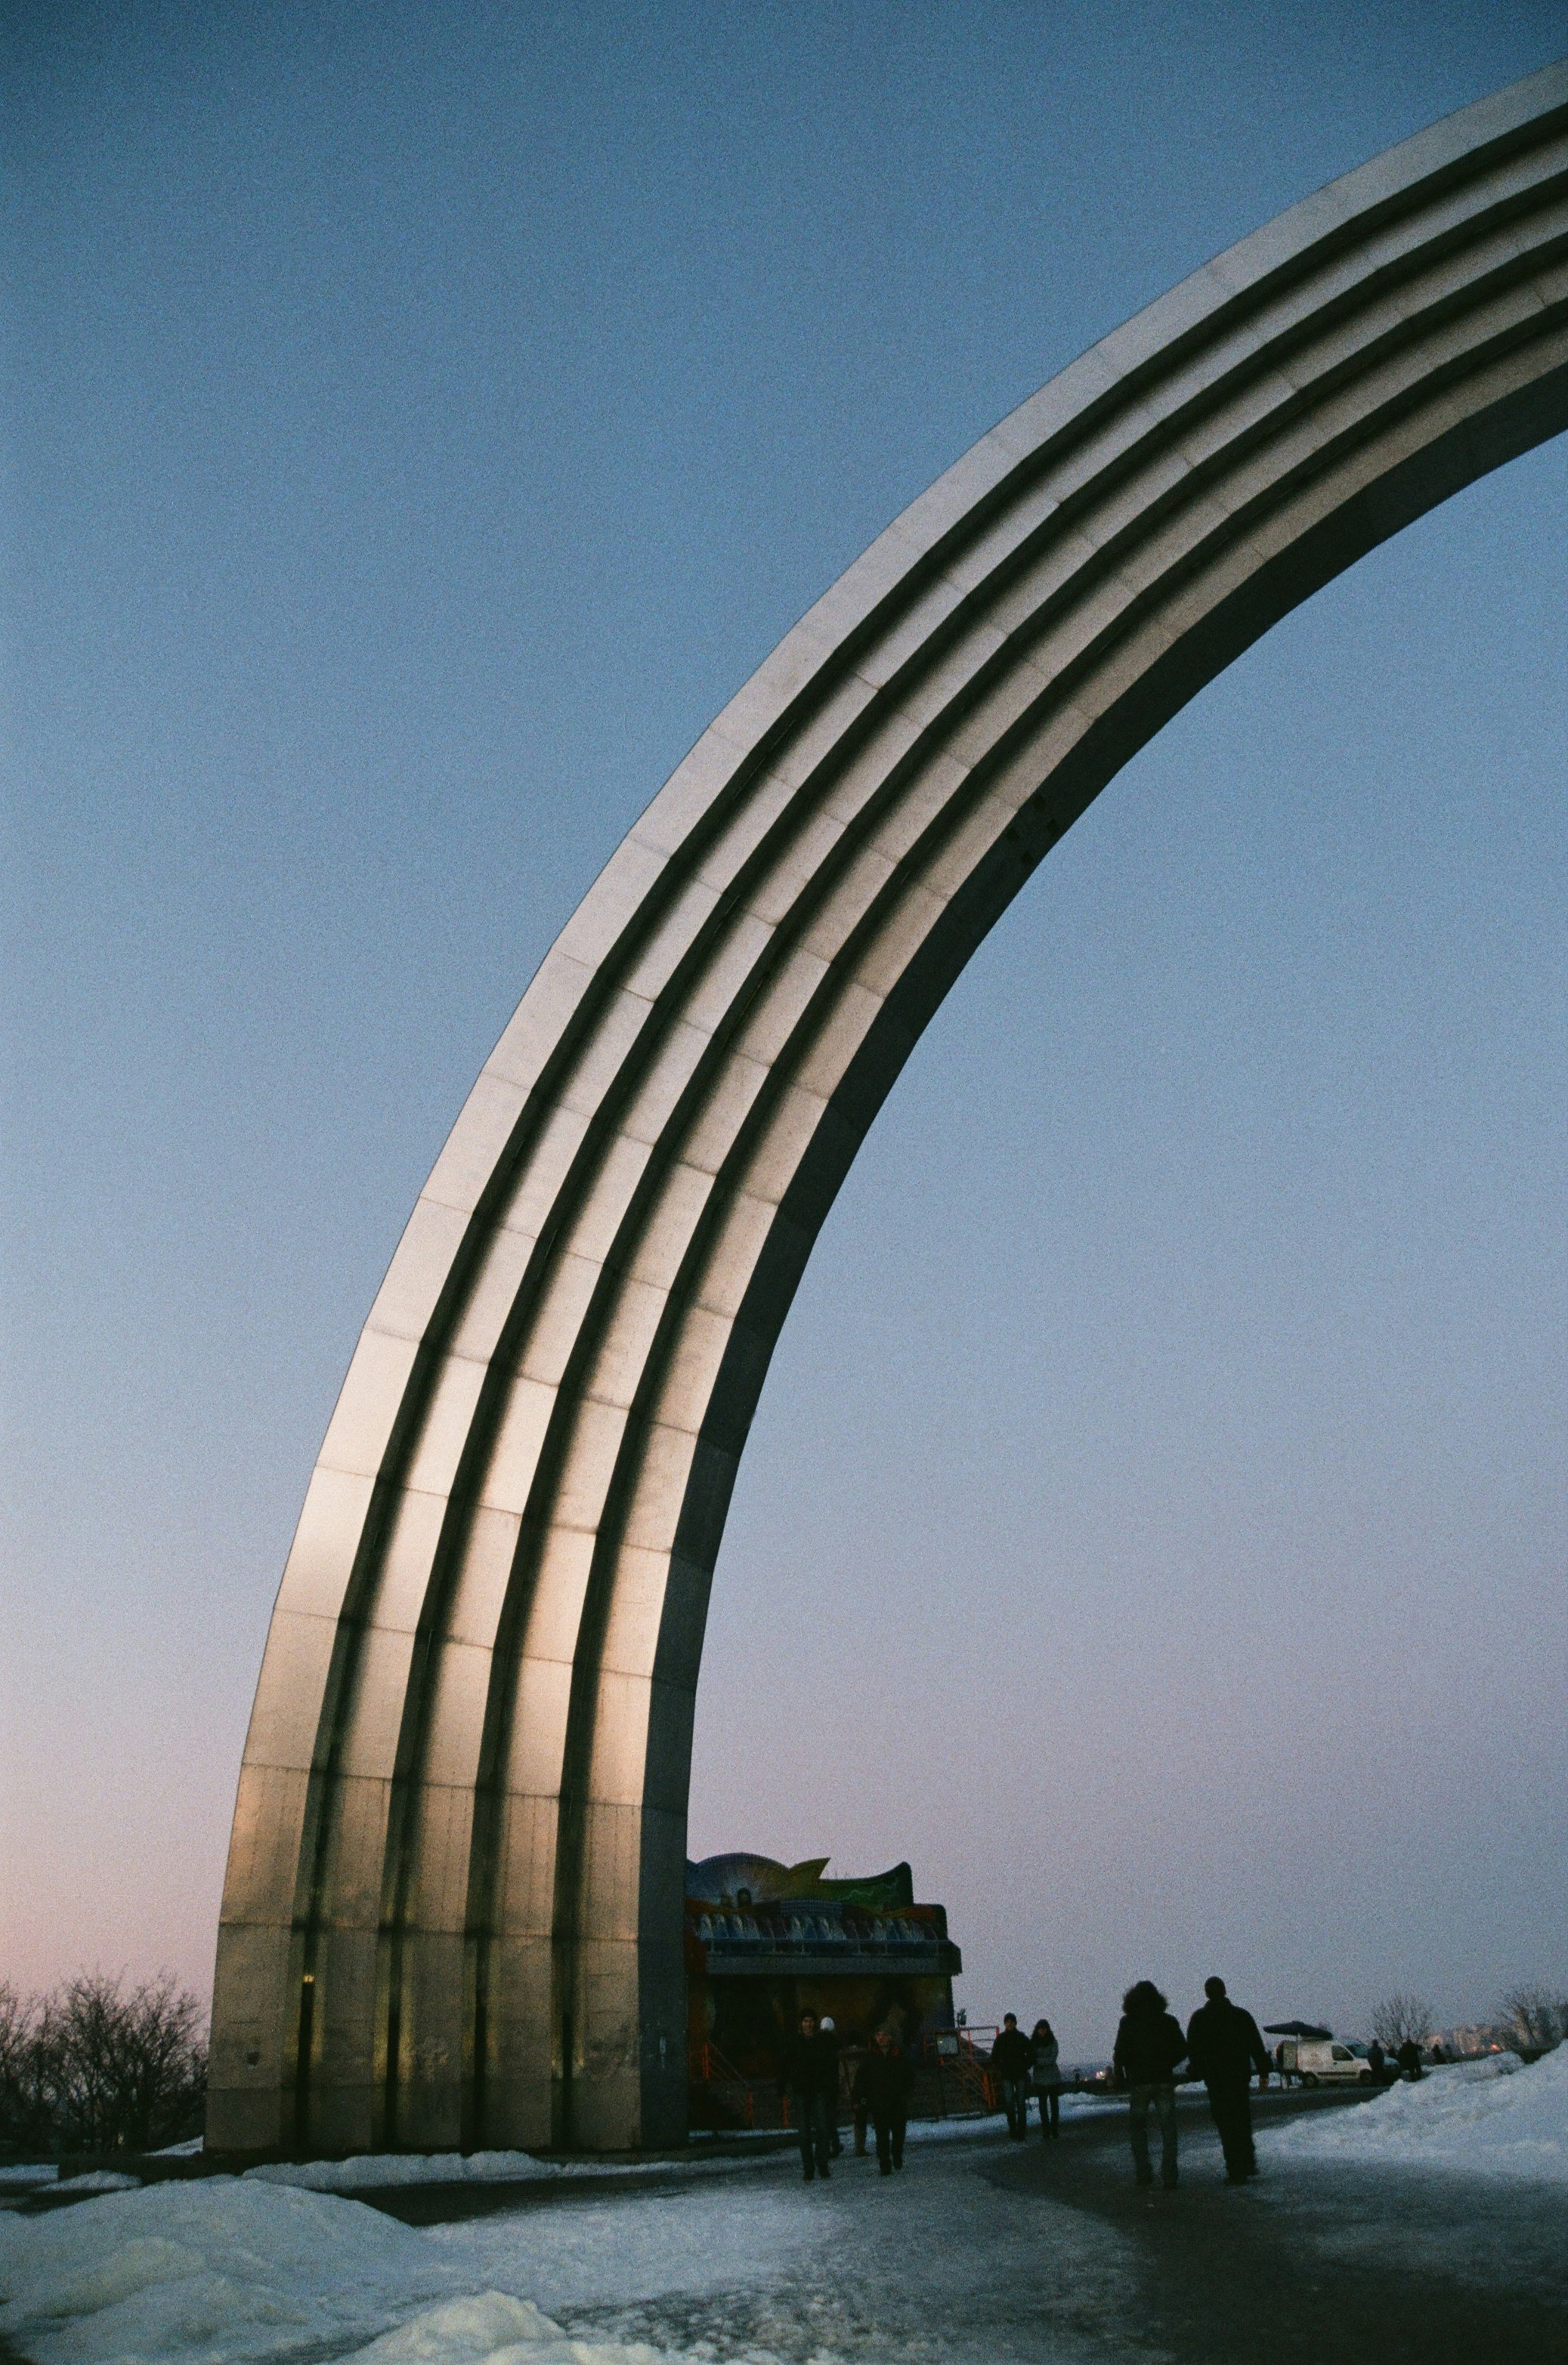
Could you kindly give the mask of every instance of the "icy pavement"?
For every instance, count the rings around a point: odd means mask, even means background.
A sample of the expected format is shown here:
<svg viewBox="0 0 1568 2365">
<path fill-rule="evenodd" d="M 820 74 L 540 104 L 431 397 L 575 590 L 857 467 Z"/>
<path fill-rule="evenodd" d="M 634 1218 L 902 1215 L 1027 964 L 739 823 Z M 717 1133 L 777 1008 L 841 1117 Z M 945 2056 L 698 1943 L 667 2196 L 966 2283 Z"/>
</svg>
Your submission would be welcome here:
<svg viewBox="0 0 1568 2365">
<path fill-rule="evenodd" d="M 1397 2084 L 1353 2112 L 1302 2119 L 1271 2134 L 1265 2149 L 1273 2161 L 1428 2167 L 1459 2173 L 1568 2184 L 1568 2045 L 1529 2068 L 1509 2053 L 1437 2068 L 1417 2082 Z"/>
<path fill-rule="evenodd" d="M 172 2182 L 0 2219 L 0 2345 L 39 2365 L 1499 2365 L 1499 2359 L 1568 2358 L 1568 2218 L 1562 2186 L 1323 2159 L 1308 2145 L 1383 2107 L 1327 2094 L 1270 2099 L 1261 2110 L 1264 2158 L 1279 2163 L 1255 2188 L 1228 2190 L 1202 2097 L 1183 2100 L 1182 2186 L 1170 2195 L 1133 2188 L 1122 2110 L 1074 2113 L 1058 2144 L 1014 2144 L 984 2124 L 914 2144 L 902 2176 L 879 2179 L 874 2159 L 843 2158 L 830 2184 L 805 2186 L 791 2153 L 740 2159 L 724 2176 L 667 2166 L 620 2181 L 568 2177 L 383 2189 L 370 2202 L 250 2177 Z M 1280 2120 L 1301 2123 L 1303 2158 L 1280 2131 Z"/>
<path fill-rule="evenodd" d="M 0 2335 L 37 2365 L 312 2365 L 365 2355 L 383 2365 L 644 2365 L 644 2359 L 744 2359 L 755 2365 L 903 2359 L 987 2365 L 1010 2358 L 1071 2361 L 1087 2353 L 1077 2341 L 1045 2337 L 1036 2276 L 1019 2278 L 1012 2228 L 989 2191 L 961 2163 L 993 2155 L 1003 2137 L 985 2127 L 927 2146 L 931 2174 L 879 2180 L 873 2160 L 846 2160 L 831 2185 L 802 2186 L 796 2155 L 778 2152 L 723 2180 L 666 2170 L 659 2185 L 611 2191 L 577 2181 L 521 2191 L 515 2209 L 420 2230 L 360 2202 L 250 2177 L 160 2184 L 29 2216 L 0 2216 Z M 1050 2308 L 1103 2331 L 1108 2302 L 1125 2281 L 1116 2237 L 1084 2221 L 1054 2247 Z M 991 2292 L 987 2326 L 972 2339 L 962 2329 L 979 2282 Z"/>
</svg>

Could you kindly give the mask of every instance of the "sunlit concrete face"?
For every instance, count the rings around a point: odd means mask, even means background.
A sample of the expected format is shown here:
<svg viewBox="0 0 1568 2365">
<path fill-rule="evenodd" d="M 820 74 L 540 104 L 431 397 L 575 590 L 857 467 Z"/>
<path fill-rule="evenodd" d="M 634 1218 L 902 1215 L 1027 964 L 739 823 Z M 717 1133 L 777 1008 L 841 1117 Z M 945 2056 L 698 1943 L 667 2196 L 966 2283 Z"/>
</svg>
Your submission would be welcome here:
<svg viewBox="0 0 1568 2365">
<path fill-rule="evenodd" d="M 237 2151 L 665 2143 L 686 2127 L 681 1894 L 692 1708 L 711 1577 L 739 1456 L 773 1346 L 819 1227 L 876 1111 L 946 988 L 1044 854 L 1159 726 L 1274 621 L 1378 542 L 1476 476 L 1568 424 L 1568 66 L 1555 66 L 1436 127 L 1302 204 L 1195 275 L 1052 381 L 957 463 L 821 600 L 711 727 L 624 842 L 545 960 L 474 1090 L 417 1205 L 361 1339 L 317 1466 L 274 1611 L 241 1777 L 218 1957 L 208 2144 Z"/>
</svg>

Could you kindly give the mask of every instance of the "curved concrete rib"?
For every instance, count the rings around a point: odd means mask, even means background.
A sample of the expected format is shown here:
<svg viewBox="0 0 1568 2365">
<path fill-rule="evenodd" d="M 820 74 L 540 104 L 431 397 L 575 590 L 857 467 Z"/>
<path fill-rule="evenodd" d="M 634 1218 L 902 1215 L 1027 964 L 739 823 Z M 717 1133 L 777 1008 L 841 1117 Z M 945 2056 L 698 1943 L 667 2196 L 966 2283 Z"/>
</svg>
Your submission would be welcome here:
<svg viewBox="0 0 1568 2365">
<path fill-rule="evenodd" d="M 208 2144 L 228 2151 L 666 2143 L 685 2134 L 682 1893 L 691 1710 L 711 1576 L 738 1460 L 773 1346 L 818 1228 L 875 1112 L 948 985 L 1036 865 L 1128 757 L 1231 658 L 1338 570 L 1457 488 L 1568 424 L 1568 64 L 1556 65 L 1438 125 L 1307 200 L 1224 254 L 1098 345 L 995 428 L 893 524 L 808 613 L 708 730 L 619 849 L 548 956 L 470 1096 L 409 1222 L 357 1349 L 314 1474 L 274 1612 L 241 1773 L 219 1942 Z"/>
</svg>

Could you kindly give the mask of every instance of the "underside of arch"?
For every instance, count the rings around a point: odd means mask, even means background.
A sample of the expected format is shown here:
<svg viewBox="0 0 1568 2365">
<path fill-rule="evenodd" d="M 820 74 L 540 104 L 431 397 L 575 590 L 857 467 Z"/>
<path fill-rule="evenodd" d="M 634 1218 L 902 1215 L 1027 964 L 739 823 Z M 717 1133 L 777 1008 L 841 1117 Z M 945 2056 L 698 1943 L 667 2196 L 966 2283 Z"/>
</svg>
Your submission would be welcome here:
<svg viewBox="0 0 1568 2365">
<path fill-rule="evenodd" d="M 682 1896 L 691 1715 L 710 1582 L 737 1464 L 774 1343 L 820 1226 L 875 1113 L 954 978 L 1041 858 L 1128 758 L 1238 653 L 1356 558 L 1465 484 L 1568 425 L 1568 65 L 1554 66 L 1448 119 L 1319 193 L 1206 266 L 1048 383 L 937 481 L 817 603 L 704 734 L 615 855 L 543 964 L 470 1096 L 411 1217 L 359 1343 L 313 1477 L 274 1610 L 241 1771 L 219 1935 L 207 2146 L 236 2155 L 515 2146 L 618 2149 L 681 2139 L 686 2124 Z"/>
</svg>

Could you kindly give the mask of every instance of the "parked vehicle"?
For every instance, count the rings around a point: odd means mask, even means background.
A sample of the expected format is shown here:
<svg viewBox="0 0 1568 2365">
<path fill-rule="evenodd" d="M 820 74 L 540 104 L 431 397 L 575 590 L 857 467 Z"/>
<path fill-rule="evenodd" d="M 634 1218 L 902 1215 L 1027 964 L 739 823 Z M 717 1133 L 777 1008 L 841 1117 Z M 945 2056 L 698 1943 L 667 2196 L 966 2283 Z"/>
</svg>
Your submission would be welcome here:
<svg viewBox="0 0 1568 2365">
<path fill-rule="evenodd" d="M 1349 2045 L 1336 2041 L 1299 2042 L 1280 2048 L 1295 2057 L 1283 2066 L 1292 2070 L 1306 2089 L 1338 2083 L 1372 2084 L 1373 2075 L 1371 2064 Z"/>
</svg>

